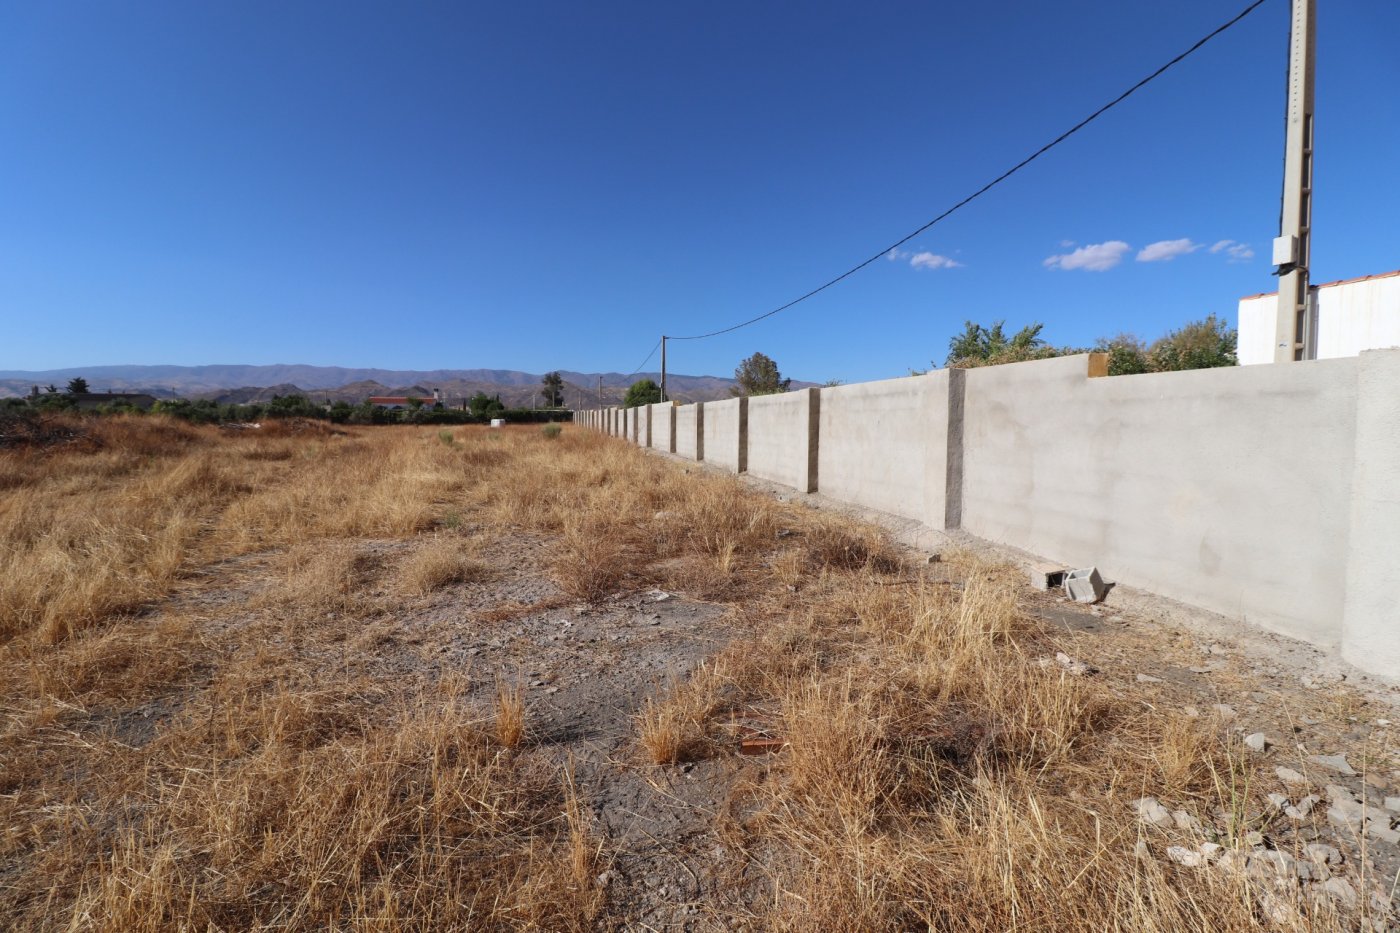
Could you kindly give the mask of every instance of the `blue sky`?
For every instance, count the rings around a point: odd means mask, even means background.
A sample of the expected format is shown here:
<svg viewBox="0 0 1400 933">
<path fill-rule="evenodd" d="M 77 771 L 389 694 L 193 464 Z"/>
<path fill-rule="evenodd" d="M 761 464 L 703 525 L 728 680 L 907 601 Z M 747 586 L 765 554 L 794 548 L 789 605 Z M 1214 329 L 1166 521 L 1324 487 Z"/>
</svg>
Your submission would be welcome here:
<svg viewBox="0 0 1400 933">
<path fill-rule="evenodd" d="M 1014 4 L 302 3 L 0 3 L 0 368 L 32 369 L 112 363 L 302 363 L 399 368 L 634 369 L 660 334 L 708 332 L 781 305 L 894 241 L 977 188 L 1240 10 L 1245 0 L 1185 0 L 1167 5 L 1098 0 Z M 1277 231 L 1288 10 L 1286 0 L 1272 1 L 1063 146 L 911 244 L 816 298 L 753 327 L 714 340 L 672 344 L 673 371 L 725 374 L 758 349 L 798 379 L 854 381 L 892 376 L 939 361 L 963 320 L 1043 321 L 1053 342 L 1079 344 L 1122 330 L 1150 337 L 1212 311 L 1232 318 L 1239 296 L 1273 289 L 1268 244 Z M 1320 0 L 1314 282 L 1400 268 L 1400 107 L 1400 3 Z"/>
</svg>

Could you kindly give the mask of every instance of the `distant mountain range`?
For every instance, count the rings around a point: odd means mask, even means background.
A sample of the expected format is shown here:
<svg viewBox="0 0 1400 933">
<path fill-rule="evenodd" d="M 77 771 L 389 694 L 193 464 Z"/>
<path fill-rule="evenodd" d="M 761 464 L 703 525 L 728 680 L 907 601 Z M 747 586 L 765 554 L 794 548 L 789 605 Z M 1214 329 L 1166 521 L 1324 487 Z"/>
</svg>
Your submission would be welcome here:
<svg viewBox="0 0 1400 933">
<path fill-rule="evenodd" d="M 34 386 L 63 386 L 74 377 L 84 377 L 93 392 L 145 392 L 160 398 L 208 398 L 223 402 L 267 401 L 276 395 L 302 394 L 317 400 L 358 402 L 375 395 L 431 396 L 435 388 L 454 404 L 479 392 L 499 397 L 509 406 L 532 405 L 544 374 L 485 369 L 414 371 L 284 364 L 258 366 L 237 364 L 196 366 L 154 365 L 107 365 L 40 371 L 0 371 L 0 398 L 28 395 Z M 659 372 L 633 374 L 560 371 L 565 384 L 565 404 L 571 407 L 591 407 L 597 404 L 600 377 L 605 404 L 618 404 L 630 383 L 646 377 L 660 382 Z M 730 397 L 730 389 L 737 383 L 731 378 L 667 373 L 669 396 L 681 402 L 706 401 Z M 815 385 L 793 381 L 794 388 Z"/>
</svg>

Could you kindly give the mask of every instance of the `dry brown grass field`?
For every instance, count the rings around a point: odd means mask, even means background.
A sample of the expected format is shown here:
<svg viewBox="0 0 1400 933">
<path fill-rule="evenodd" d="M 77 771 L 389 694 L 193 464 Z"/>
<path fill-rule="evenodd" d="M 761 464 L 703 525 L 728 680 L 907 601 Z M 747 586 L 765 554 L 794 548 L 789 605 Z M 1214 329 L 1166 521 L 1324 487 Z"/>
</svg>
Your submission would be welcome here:
<svg viewBox="0 0 1400 933">
<path fill-rule="evenodd" d="M 891 544 L 882 532 L 571 427 L 552 440 L 536 428 L 350 429 L 293 422 L 236 431 L 143 418 L 76 421 L 70 442 L 0 450 L 0 925 L 13 930 L 562 930 L 630 929 L 1234 931 L 1368 929 L 1384 921 L 1363 862 L 1349 867 L 1356 907 L 1260 872 L 1184 867 L 1162 857 L 1167 845 L 1244 850 L 1250 831 L 1270 832 L 1261 768 L 1220 720 L 1185 715 L 1145 687 L 1074 674 L 1044 659 L 1083 647 L 1025 609 L 1030 596 L 1016 570 L 966 553 L 930 565 Z M 1151 794 L 1193 818 L 1164 829 L 1140 824 L 1130 802 Z"/>
</svg>

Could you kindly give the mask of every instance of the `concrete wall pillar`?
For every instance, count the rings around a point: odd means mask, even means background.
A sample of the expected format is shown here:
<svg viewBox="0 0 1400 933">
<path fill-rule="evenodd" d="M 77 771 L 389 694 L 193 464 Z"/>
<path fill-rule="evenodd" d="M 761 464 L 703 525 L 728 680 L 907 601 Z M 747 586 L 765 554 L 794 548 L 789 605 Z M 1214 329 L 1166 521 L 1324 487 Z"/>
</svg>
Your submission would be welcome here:
<svg viewBox="0 0 1400 933">
<path fill-rule="evenodd" d="M 738 456 L 737 473 L 747 473 L 748 437 L 748 396 L 741 396 L 739 400 L 739 425 Z"/>
<path fill-rule="evenodd" d="M 1352 473 L 1350 531 L 1347 552 L 1346 591 L 1341 640 L 1342 657 L 1366 671 L 1400 680 L 1400 349 L 1365 351 L 1359 356 L 1355 459 Z"/>
<path fill-rule="evenodd" d="M 668 437 L 668 451 L 674 455 L 677 449 L 676 440 L 676 405 L 673 403 L 667 407 Z"/>
<path fill-rule="evenodd" d="M 946 395 L 947 413 L 942 527 L 946 530 L 961 529 L 963 494 L 963 451 L 964 407 L 967 373 L 965 369 L 953 368 L 947 371 L 948 382 Z"/>
<path fill-rule="evenodd" d="M 700 402 L 696 404 L 696 417 L 695 421 L 696 431 L 696 461 L 704 461 L 705 457 L 704 416 L 704 403 Z"/>
<path fill-rule="evenodd" d="M 649 449 L 652 445 L 652 437 L 653 409 L 650 404 L 645 407 L 645 425 L 644 432 L 645 441 L 644 445 Z"/>
</svg>

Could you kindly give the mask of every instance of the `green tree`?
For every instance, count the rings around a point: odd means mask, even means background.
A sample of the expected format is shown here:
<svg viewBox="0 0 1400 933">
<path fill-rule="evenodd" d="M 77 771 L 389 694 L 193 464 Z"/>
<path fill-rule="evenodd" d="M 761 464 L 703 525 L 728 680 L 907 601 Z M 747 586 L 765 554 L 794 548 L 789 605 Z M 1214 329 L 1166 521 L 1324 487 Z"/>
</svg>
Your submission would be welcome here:
<svg viewBox="0 0 1400 933">
<path fill-rule="evenodd" d="M 422 409 L 425 403 L 422 398 L 414 397 L 407 397 L 406 401 L 411 412 L 416 412 Z"/>
<path fill-rule="evenodd" d="M 468 410 L 473 417 L 480 418 L 488 418 L 504 410 L 504 406 L 499 397 L 492 398 L 482 392 L 478 392 L 468 400 Z"/>
<path fill-rule="evenodd" d="M 632 384 L 628 389 L 624 399 L 624 406 L 629 408 L 658 403 L 662 400 L 660 387 L 650 378 L 644 378 Z"/>
<path fill-rule="evenodd" d="M 1004 321 L 998 320 L 989 329 L 971 321 L 965 321 L 965 331 L 951 339 L 945 365 L 951 367 L 970 367 L 1045 358 L 1060 355 L 1067 351 L 1051 348 L 1040 335 L 1044 325 L 1038 322 L 1030 324 L 1009 336 L 1005 333 Z"/>
<path fill-rule="evenodd" d="M 1108 354 L 1108 375 L 1128 375 L 1145 373 L 1152 371 L 1152 364 L 1148 354 L 1148 349 L 1142 340 L 1132 334 L 1121 333 L 1110 338 L 1101 338 L 1095 343 L 1094 351 Z"/>
<path fill-rule="evenodd" d="M 553 371 L 546 374 L 542 380 L 544 392 L 544 407 L 560 407 L 563 403 L 563 380 L 559 371 Z"/>
<path fill-rule="evenodd" d="M 783 378 L 775 361 L 760 352 L 756 352 L 751 356 L 743 361 L 735 371 L 735 379 L 739 384 L 730 390 L 733 396 L 748 396 L 776 394 L 788 391 L 791 382 L 791 378 Z"/>
<path fill-rule="evenodd" d="M 1237 365 L 1237 331 L 1212 314 L 1201 320 L 1191 322 L 1155 341 L 1148 353 L 1154 371 L 1171 371 L 1221 367 Z"/>
<path fill-rule="evenodd" d="M 90 392 L 89 385 L 86 379 L 82 377 L 74 377 L 67 382 L 66 391 L 70 394 L 86 394 Z"/>
</svg>

